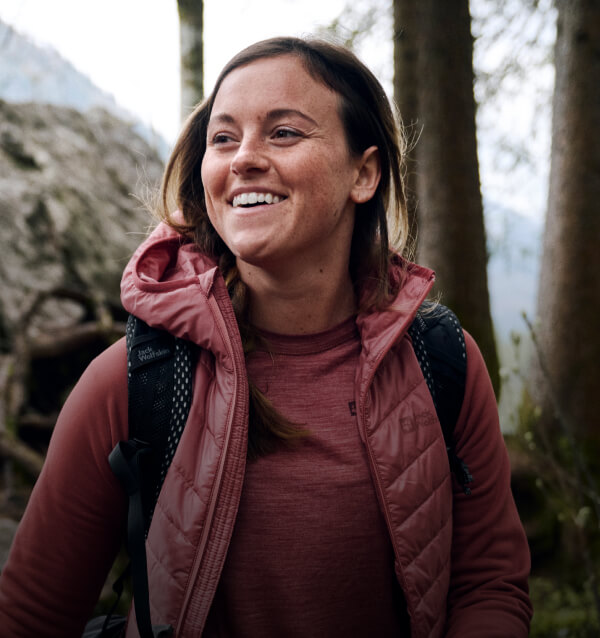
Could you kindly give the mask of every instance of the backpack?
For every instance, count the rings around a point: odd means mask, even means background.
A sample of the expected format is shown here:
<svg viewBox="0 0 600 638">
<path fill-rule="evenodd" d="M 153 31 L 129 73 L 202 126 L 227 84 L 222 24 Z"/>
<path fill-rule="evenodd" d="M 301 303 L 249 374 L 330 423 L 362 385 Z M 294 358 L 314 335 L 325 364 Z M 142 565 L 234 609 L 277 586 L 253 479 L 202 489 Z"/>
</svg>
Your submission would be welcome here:
<svg viewBox="0 0 600 638">
<path fill-rule="evenodd" d="M 144 544 L 161 487 L 183 431 L 192 400 L 192 379 L 196 345 L 150 326 L 131 314 L 127 323 L 126 337 L 128 372 L 128 394 L 129 440 L 119 442 L 109 457 L 109 464 L 129 494 L 128 525 L 128 549 L 130 553 L 135 609 L 141 638 L 170 635 L 171 627 L 152 627 L 150 620 L 146 557 Z M 462 406 L 466 379 L 466 347 L 463 332 L 454 312 L 439 304 L 424 301 L 408 331 L 418 361 L 432 398 L 442 429 L 451 469 L 466 495 L 472 493 L 468 485 L 473 479 L 466 465 L 456 454 L 453 439 L 453 431 Z M 113 587 L 119 596 L 122 589 L 123 574 Z"/>
</svg>

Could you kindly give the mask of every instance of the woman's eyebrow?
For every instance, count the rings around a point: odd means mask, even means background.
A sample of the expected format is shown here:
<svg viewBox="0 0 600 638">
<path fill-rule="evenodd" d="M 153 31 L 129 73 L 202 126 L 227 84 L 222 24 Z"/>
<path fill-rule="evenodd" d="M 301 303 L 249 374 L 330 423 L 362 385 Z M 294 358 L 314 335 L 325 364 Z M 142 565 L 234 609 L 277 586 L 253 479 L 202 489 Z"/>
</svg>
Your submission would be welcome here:
<svg viewBox="0 0 600 638">
<path fill-rule="evenodd" d="M 267 112 L 265 120 L 268 122 L 279 119 L 292 116 L 301 118 L 313 126 L 318 126 L 317 122 L 309 116 L 301 111 L 291 108 L 278 108 Z M 225 112 L 224 112 L 211 115 L 208 125 L 215 124 L 235 124 L 236 120 L 233 116 Z"/>
<path fill-rule="evenodd" d="M 273 120 L 286 117 L 293 116 L 299 117 L 305 120 L 316 127 L 318 123 L 306 114 L 296 109 L 288 108 L 281 108 L 272 110 L 267 113 L 267 120 Z"/>
<path fill-rule="evenodd" d="M 215 122 L 220 123 L 224 123 L 231 124 L 235 123 L 235 118 L 227 113 L 218 113 L 214 115 L 211 114 L 210 118 L 208 123 L 209 125 Z"/>
</svg>

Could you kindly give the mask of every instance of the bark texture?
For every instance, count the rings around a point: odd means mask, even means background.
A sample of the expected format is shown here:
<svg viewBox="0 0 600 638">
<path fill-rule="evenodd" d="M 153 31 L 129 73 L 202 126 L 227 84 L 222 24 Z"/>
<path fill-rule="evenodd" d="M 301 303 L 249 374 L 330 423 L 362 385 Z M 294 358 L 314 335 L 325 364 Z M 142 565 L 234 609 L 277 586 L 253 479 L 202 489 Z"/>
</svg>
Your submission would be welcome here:
<svg viewBox="0 0 600 638">
<path fill-rule="evenodd" d="M 184 121 L 194 108 L 203 98 L 203 81 L 204 77 L 203 66 L 203 0 L 178 0 L 178 9 L 180 21 L 180 44 L 181 108 L 181 120 Z"/>
<path fill-rule="evenodd" d="M 414 151 L 416 179 L 418 238 L 417 258 L 419 262 L 434 269 L 437 274 L 436 292 L 441 294 L 441 301 L 455 311 L 464 327 L 473 335 L 482 351 L 497 394 L 499 390 L 498 360 L 491 316 L 487 278 L 487 254 L 477 152 L 473 82 L 473 47 L 468 0 L 454 0 L 447 2 L 425 0 L 415 3 L 410 0 L 395 0 L 395 33 L 403 33 L 402 19 L 406 21 L 405 35 L 396 41 L 402 53 L 394 59 L 397 66 L 395 91 L 401 107 L 407 109 L 408 118 L 415 119 L 413 112 L 415 105 L 420 136 Z M 401 67 L 412 64 L 413 71 Z"/>
<path fill-rule="evenodd" d="M 415 154 L 415 148 L 420 132 L 417 85 L 418 85 L 418 74 L 417 67 L 418 55 L 416 35 L 419 22 L 417 3 L 395 0 L 393 6 L 394 34 L 394 78 L 393 82 L 394 94 L 394 99 L 400 114 L 407 141 L 408 148 L 406 160 L 406 173 L 405 178 L 409 229 L 410 237 L 407 247 L 409 256 L 413 257 L 416 252 L 418 237 L 417 208 L 418 204 L 417 185 L 417 168 Z"/>
<path fill-rule="evenodd" d="M 557 410 L 568 427 L 579 438 L 594 443 L 595 451 L 600 451 L 600 336 L 597 329 L 600 314 L 600 139 L 597 134 L 600 129 L 600 3 L 595 0 L 562 0 L 558 2 L 558 22 L 555 58 L 556 78 L 553 109 L 552 151 L 549 196 L 538 301 L 540 347 L 548 373 L 533 372 L 532 394 L 542 403 L 544 420 L 547 424 L 555 419 Z"/>
</svg>

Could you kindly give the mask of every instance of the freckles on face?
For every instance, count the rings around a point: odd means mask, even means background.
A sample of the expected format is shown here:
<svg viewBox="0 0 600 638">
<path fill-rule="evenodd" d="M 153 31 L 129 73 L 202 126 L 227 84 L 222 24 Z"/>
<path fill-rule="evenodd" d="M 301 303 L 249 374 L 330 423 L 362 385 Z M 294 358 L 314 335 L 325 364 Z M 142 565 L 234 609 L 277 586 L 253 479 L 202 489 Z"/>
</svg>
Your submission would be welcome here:
<svg viewBox="0 0 600 638">
<path fill-rule="evenodd" d="M 224 79 L 215 98 L 207 131 L 207 145 L 202 164 L 202 177 L 208 214 L 212 224 L 229 248 L 239 259 L 264 264 L 283 259 L 301 259 L 306 262 L 327 260 L 329 254 L 349 251 L 354 219 L 354 206 L 350 195 L 357 176 L 356 161 L 348 150 L 345 133 L 339 114 L 339 96 L 311 76 L 297 57 L 285 55 L 259 60 L 234 70 Z"/>
</svg>

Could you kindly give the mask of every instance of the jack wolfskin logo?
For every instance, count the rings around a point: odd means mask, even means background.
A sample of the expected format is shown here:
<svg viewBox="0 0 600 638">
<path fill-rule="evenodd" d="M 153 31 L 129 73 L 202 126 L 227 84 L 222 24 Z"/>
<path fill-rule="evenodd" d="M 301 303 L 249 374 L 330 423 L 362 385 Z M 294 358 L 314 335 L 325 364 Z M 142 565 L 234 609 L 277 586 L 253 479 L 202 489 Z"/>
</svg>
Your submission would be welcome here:
<svg viewBox="0 0 600 638">
<path fill-rule="evenodd" d="M 404 417 L 400 419 L 400 427 L 404 433 L 409 433 L 414 431 L 419 428 L 432 426 L 436 423 L 436 419 L 433 413 L 426 411 L 410 417 Z"/>
<path fill-rule="evenodd" d="M 169 348 L 155 349 L 150 346 L 147 347 L 137 352 L 137 357 L 140 362 L 144 363 L 155 360 L 161 358 L 170 354 Z"/>
</svg>

